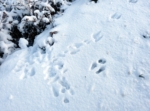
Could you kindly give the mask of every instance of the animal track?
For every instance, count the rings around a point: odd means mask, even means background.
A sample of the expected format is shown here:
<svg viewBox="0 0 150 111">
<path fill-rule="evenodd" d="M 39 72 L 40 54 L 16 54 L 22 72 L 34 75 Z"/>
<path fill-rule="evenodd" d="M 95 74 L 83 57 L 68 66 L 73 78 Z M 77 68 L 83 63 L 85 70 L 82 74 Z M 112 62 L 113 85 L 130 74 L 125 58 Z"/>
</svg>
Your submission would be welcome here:
<svg viewBox="0 0 150 111">
<path fill-rule="evenodd" d="M 57 97 L 59 96 L 59 90 L 57 89 L 58 88 L 53 86 L 52 89 L 54 96 Z"/>
<path fill-rule="evenodd" d="M 70 88 L 70 86 L 64 77 L 63 78 L 60 82 L 61 85 L 67 89 L 65 90 L 69 90 Z"/>
<path fill-rule="evenodd" d="M 69 53 L 72 54 L 72 55 L 77 53 L 78 51 L 79 53 L 79 49 L 77 47 L 73 46 L 69 46 Z"/>
<path fill-rule="evenodd" d="M 65 93 L 66 91 L 66 89 L 64 87 L 61 91 L 61 93 Z"/>
<path fill-rule="evenodd" d="M 105 66 L 103 66 L 95 73 L 98 74 L 105 70 Z"/>
<path fill-rule="evenodd" d="M 91 71 L 92 70 L 97 67 L 97 63 L 95 62 L 94 62 L 91 67 Z"/>
<path fill-rule="evenodd" d="M 51 69 L 49 75 L 49 77 L 54 77 L 57 73 L 58 72 L 54 69 Z"/>
<path fill-rule="evenodd" d="M 54 97 L 65 96 L 63 99 L 64 104 L 65 103 L 69 103 L 70 102 L 68 98 L 66 98 L 66 95 L 69 96 L 75 95 L 75 91 L 74 90 L 69 82 L 65 76 L 64 78 L 65 73 L 67 72 L 68 68 L 65 67 L 65 63 L 63 62 L 63 58 L 66 57 L 67 54 L 72 54 L 70 55 L 77 54 L 80 50 L 80 48 L 84 45 L 88 44 L 92 42 L 91 39 L 90 39 L 77 43 L 73 44 L 66 49 L 66 50 L 61 53 L 57 55 L 53 54 L 52 53 L 53 48 L 51 49 L 48 48 L 50 47 L 42 47 L 42 51 L 44 52 L 41 52 L 41 49 L 38 48 L 39 53 L 34 54 L 35 57 L 31 57 L 31 61 L 34 63 L 36 61 L 40 64 L 42 63 L 43 72 L 44 76 L 44 78 L 47 82 L 47 84 L 51 87 L 51 91 Z M 94 34 L 93 35 L 93 39 L 95 42 L 99 41 L 102 37 L 102 35 L 100 31 L 98 33 Z M 33 69 L 31 69 L 31 75 L 33 75 L 35 74 L 35 70 Z M 95 61 L 96 66 L 95 67 L 93 63 L 92 70 L 97 67 L 97 63 Z M 36 58 L 36 60 L 32 60 Z M 29 72 L 28 69 L 27 72 Z"/>
<path fill-rule="evenodd" d="M 45 76 L 44 79 L 47 80 L 48 78 L 52 78 L 52 77 L 56 76 L 57 72 L 55 68 L 51 67 L 48 66 L 43 72 Z"/>
<path fill-rule="evenodd" d="M 26 67 L 22 73 L 20 77 L 20 79 L 23 79 L 34 76 L 35 74 L 35 69 L 34 68 L 30 68 Z"/>
<path fill-rule="evenodd" d="M 47 79 L 49 80 L 48 83 L 50 85 L 53 83 L 55 83 L 61 78 L 58 76 L 55 77 Z"/>
<path fill-rule="evenodd" d="M 63 75 L 67 70 L 64 65 L 64 62 L 60 61 L 59 60 L 58 58 L 54 57 L 52 61 L 49 63 L 48 64 L 47 68 L 44 64 L 44 67 L 46 67 L 44 72 L 43 70 L 43 72 L 45 75 L 44 79 L 47 80 L 48 80 L 48 85 L 52 86 L 52 91 L 54 96 L 57 97 L 61 94 L 65 94 L 66 92 L 73 93 L 73 94 L 70 95 L 73 95 L 75 93 L 74 92 L 71 88 L 70 84 L 68 82 L 65 77 L 62 77 L 62 73 Z M 68 103 L 67 100 L 66 101 L 65 99 L 66 103 Z"/>
<path fill-rule="evenodd" d="M 112 15 L 111 18 L 114 19 L 120 19 L 121 18 L 121 14 L 120 13 L 116 13 Z"/>
<path fill-rule="evenodd" d="M 137 0 L 129 0 L 130 3 L 137 3 L 139 1 Z"/>
<path fill-rule="evenodd" d="M 32 68 L 29 73 L 30 73 L 30 76 L 34 76 L 35 75 L 35 71 L 34 68 Z"/>
<path fill-rule="evenodd" d="M 64 93 L 68 92 L 72 95 L 74 95 L 74 91 L 73 91 L 65 78 L 64 76 L 63 78 L 59 80 L 60 81 L 53 83 L 55 84 L 49 84 L 52 85 L 52 90 L 54 97 L 57 97 L 61 94 L 59 93 L 66 94 Z M 64 100 L 64 103 L 69 103 L 69 101 L 66 97 Z"/>
<path fill-rule="evenodd" d="M 70 94 L 73 95 L 75 94 L 74 90 L 70 89 L 72 90 L 69 90 Z"/>
<path fill-rule="evenodd" d="M 37 49 L 33 51 L 35 52 L 34 53 L 28 56 L 24 59 L 19 61 L 14 69 L 15 72 L 21 73 L 20 78 L 21 79 L 29 78 L 34 76 L 36 73 L 36 71 L 34 67 L 33 68 L 34 64 L 41 64 L 41 66 L 43 70 L 43 79 L 47 81 L 47 83 L 50 87 L 52 95 L 55 97 L 63 96 L 63 101 L 64 103 L 68 103 L 70 102 L 68 98 L 68 96 L 71 96 L 75 94 L 75 93 L 66 77 L 64 77 L 65 73 L 67 72 L 68 68 L 65 67 L 65 64 L 62 59 L 68 54 L 75 54 L 80 51 L 79 50 L 84 44 L 84 42 L 79 42 L 81 43 L 76 43 L 71 45 L 66 51 L 61 54 L 56 55 L 52 53 L 53 48 L 51 48 L 50 50 L 49 45 L 45 47 L 42 47 L 42 51 L 37 45 Z M 31 64 L 32 62 L 32 66 Z M 67 99 L 66 97 L 67 95 Z"/>
<path fill-rule="evenodd" d="M 54 62 L 53 60 L 54 64 L 53 62 L 51 66 L 47 66 L 43 72 L 45 75 L 44 79 L 47 80 L 49 77 L 50 79 L 56 76 L 58 72 L 59 74 L 61 71 L 62 69 L 63 71 L 64 63 L 62 61 L 58 61 L 58 63 L 56 59 Z"/>
<path fill-rule="evenodd" d="M 64 101 L 64 103 L 69 103 L 69 99 L 65 98 Z"/>
<path fill-rule="evenodd" d="M 98 64 L 104 65 L 106 63 L 106 59 L 102 58 L 103 59 L 99 59 L 97 62 L 93 62 L 90 68 L 92 70 L 93 70 L 98 67 Z M 98 74 L 104 71 L 106 67 L 105 66 L 101 66 L 96 72 L 96 74 Z"/>
<path fill-rule="evenodd" d="M 92 39 L 95 41 L 93 42 L 98 42 L 103 36 L 101 33 L 101 31 L 98 32 L 94 34 L 92 34 Z"/>
<path fill-rule="evenodd" d="M 142 34 L 142 37 L 146 39 L 149 39 L 150 37 L 150 32 L 144 32 L 146 33 Z"/>
<path fill-rule="evenodd" d="M 106 62 L 106 60 L 105 59 L 101 59 L 97 61 L 100 63 L 103 64 L 107 63 Z"/>
<path fill-rule="evenodd" d="M 15 67 L 14 71 L 17 72 L 21 71 L 23 67 L 24 63 L 25 62 L 20 60 Z"/>
<path fill-rule="evenodd" d="M 85 45 L 86 44 L 90 44 L 91 41 L 89 40 L 84 40 Z"/>
<path fill-rule="evenodd" d="M 68 50 L 64 52 L 67 53 L 68 52 L 73 55 L 74 54 L 75 54 L 80 51 L 79 48 L 84 44 L 82 43 L 76 43 L 68 47 Z"/>
<path fill-rule="evenodd" d="M 63 62 L 59 62 L 54 66 L 58 69 L 62 69 L 64 65 L 64 63 Z"/>
<path fill-rule="evenodd" d="M 73 45 L 77 48 L 79 48 L 84 44 L 81 43 L 77 43 Z"/>
</svg>

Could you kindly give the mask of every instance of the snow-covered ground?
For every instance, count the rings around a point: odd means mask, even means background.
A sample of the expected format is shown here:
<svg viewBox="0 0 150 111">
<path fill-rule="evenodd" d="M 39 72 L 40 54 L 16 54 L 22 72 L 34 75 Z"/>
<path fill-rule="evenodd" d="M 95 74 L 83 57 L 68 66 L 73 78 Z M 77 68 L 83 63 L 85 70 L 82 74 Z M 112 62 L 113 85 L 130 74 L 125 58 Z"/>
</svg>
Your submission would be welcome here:
<svg viewBox="0 0 150 111">
<path fill-rule="evenodd" d="M 0 67 L 0 110 L 3 111 L 149 111 L 150 109 L 150 29 L 150 1 L 146 0 L 99 0 L 97 4 L 88 0 L 77 0 L 65 10 L 64 14 L 55 18 L 55 28 L 51 28 L 50 24 L 45 31 L 36 37 L 34 46 L 29 48 L 23 48 L 10 55 Z M 49 31 L 58 31 L 58 33 L 53 35 L 55 42 L 53 46 L 50 46 L 46 41 L 50 39 L 49 36 Z M 44 46 L 46 50 L 40 48 Z"/>
</svg>

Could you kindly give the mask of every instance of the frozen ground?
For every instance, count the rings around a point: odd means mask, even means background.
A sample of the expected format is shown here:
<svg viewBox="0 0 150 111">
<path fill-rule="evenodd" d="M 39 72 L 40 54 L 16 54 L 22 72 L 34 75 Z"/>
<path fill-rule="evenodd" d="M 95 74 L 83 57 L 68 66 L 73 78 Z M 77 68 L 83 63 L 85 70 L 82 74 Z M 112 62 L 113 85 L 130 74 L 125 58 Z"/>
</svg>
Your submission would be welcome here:
<svg viewBox="0 0 150 111">
<path fill-rule="evenodd" d="M 46 30 L 37 37 L 33 47 L 21 49 L 9 56 L 0 68 L 0 110 L 5 111 L 149 111 L 150 109 L 150 52 L 150 1 L 146 0 L 101 0 L 96 4 L 87 0 L 76 0 L 71 6 L 67 8 L 64 14 L 55 19 L 55 23 L 56 27 L 52 29 L 49 25 Z M 52 47 L 45 41 L 48 39 L 50 31 L 58 31 L 58 33 L 53 35 L 55 43 Z M 44 46 L 46 50 L 41 50 L 38 46 L 42 48 Z"/>
</svg>

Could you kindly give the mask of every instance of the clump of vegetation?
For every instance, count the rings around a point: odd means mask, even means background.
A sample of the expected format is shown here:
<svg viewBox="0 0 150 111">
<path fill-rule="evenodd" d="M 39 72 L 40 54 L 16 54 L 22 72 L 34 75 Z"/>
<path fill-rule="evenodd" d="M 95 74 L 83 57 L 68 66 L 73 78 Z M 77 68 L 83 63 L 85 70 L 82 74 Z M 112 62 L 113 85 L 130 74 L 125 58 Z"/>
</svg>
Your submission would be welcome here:
<svg viewBox="0 0 150 111">
<path fill-rule="evenodd" d="M 39 34 L 45 29 L 48 24 L 52 23 L 53 19 L 53 16 L 58 13 L 61 13 L 65 10 L 61 9 L 62 4 L 63 5 L 67 5 L 73 0 L 21 0 L 9 2 L 6 0 L 0 0 L 0 64 L 2 63 L 3 59 L 13 52 L 16 48 L 19 48 L 19 39 L 21 38 L 25 38 L 28 42 L 28 46 L 32 46 L 34 42 L 35 37 Z"/>
</svg>

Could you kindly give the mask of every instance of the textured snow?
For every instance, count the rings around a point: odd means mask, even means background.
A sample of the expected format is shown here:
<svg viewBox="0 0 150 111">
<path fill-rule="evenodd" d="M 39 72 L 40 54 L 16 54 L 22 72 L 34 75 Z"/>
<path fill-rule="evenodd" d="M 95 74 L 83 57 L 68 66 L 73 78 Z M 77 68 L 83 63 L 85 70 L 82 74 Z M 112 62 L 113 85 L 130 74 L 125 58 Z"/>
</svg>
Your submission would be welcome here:
<svg viewBox="0 0 150 111">
<path fill-rule="evenodd" d="M 27 48 L 28 42 L 25 38 L 20 38 L 19 41 L 19 47 L 23 49 L 26 48 Z"/>
<path fill-rule="evenodd" d="M 88 0 L 76 0 L 71 6 L 66 9 L 63 15 L 56 18 L 54 22 L 55 28 L 49 25 L 44 32 L 37 36 L 33 47 L 18 50 L 11 55 L 7 57 L 3 64 L 0 67 L 0 109 L 4 111 L 149 111 L 150 107 L 150 61 L 150 40 L 149 36 L 150 28 L 150 6 L 149 8 L 150 1 L 144 0 L 99 0 L 97 4 Z M 59 32 L 53 35 L 55 42 L 53 46 L 50 45 L 48 41 L 52 42 L 53 40 L 49 33 L 57 30 Z"/>
</svg>

